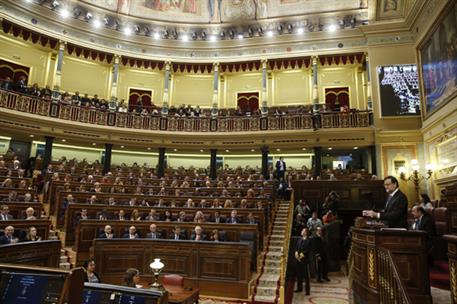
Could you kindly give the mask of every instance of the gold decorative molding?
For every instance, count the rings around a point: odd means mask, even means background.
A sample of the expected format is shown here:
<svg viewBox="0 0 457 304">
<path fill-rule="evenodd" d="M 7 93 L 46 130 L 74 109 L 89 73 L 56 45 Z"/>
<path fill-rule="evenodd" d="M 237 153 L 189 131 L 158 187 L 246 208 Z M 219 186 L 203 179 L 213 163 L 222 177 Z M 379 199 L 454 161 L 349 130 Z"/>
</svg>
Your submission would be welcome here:
<svg viewBox="0 0 457 304">
<path fill-rule="evenodd" d="M 376 273 L 376 257 L 375 259 L 376 252 L 374 248 L 368 248 L 367 250 L 368 270 L 368 285 L 372 288 L 377 288 Z"/>
</svg>

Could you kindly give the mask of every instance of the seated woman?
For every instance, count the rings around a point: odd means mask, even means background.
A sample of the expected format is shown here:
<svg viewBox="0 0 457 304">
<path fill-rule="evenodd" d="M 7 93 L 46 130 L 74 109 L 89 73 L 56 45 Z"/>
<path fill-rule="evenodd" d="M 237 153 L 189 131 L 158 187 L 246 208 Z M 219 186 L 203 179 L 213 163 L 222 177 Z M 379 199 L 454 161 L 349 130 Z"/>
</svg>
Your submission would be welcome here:
<svg viewBox="0 0 457 304">
<path fill-rule="evenodd" d="M 26 238 L 26 241 L 30 242 L 35 241 L 41 241 L 42 239 L 41 237 L 37 235 L 37 229 L 34 227 L 30 227 L 28 230 Z"/>
<path fill-rule="evenodd" d="M 420 207 L 421 206 L 426 209 L 433 209 L 434 207 L 428 194 L 424 193 L 422 193 L 419 198 L 420 203 Z"/>
<path fill-rule="evenodd" d="M 131 214 L 130 219 L 130 220 L 135 221 L 140 221 L 142 219 L 141 215 L 138 210 L 139 209 L 134 209 Z"/>
<path fill-rule="evenodd" d="M 206 220 L 204 215 L 202 211 L 197 211 L 194 217 L 194 222 L 200 223 L 204 223 Z"/>
<path fill-rule="evenodd" d="M 34 215 L 35 212 L 33 208 L 32 207 L 28 207 L 25 212 L 26 214 L 26 220 L 35 220 L 37 219 Z"/>
<path fill-rule="evenodd" d="M 138 269 L 134 268 L 128 268 L 126 272 L 123 279 L 123 286 L 138 288 L 142 286 L 139 285 L 140 279 L 140 273 Z"/>
<path fill-rule="evenodd" d="M 94 260 L 92 259 L 88 259 L 90 260 L 85 261 L 83 265 L 83 267 L 85 271 L 84 282 L 95 283 L 101 283 L 100 279 L 98 275 L 95 271 L 95 269 L 96 265 Z"/>
<path fill-rule="evenodd" d="M 219 231 L 217 229 L 213 229 L 211 234 L 210 239 L 212 241 L 217 242 L 221 241 L 219 239 Z"/>
</svg>

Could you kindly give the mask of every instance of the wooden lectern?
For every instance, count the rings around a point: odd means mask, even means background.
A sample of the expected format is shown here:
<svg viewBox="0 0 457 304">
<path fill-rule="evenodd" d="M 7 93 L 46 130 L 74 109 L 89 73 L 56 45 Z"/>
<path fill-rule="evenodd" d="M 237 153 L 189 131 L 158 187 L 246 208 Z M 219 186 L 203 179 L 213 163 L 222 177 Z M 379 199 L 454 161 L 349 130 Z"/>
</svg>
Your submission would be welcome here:
<svg viewBox="0 0 457 304">
<path fill-rule="evenodd" d="M 432 303 L 430 288 L 426 243 L 426 233 L 421 231 L 409 231 L 402 229 L 370 228 L 352 227 L 352 243 L 348 259 L 349 283 L 351 290 L 350 303 L 419 303 L 423 304 Z"/>
</svg>

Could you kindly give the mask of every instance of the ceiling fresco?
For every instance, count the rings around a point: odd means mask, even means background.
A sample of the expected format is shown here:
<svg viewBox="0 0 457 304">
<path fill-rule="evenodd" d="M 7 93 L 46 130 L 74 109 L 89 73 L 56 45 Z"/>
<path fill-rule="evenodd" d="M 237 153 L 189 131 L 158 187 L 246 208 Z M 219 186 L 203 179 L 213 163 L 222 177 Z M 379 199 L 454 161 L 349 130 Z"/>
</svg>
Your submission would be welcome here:
<svg viewBox="0 0 457 304">
<path fill-rule="evenodd" d="M 354 10 L 364 10 L 368 9 L 368 0 L 335 0 L 331 1 L 327 0 L 79 0 L 74 2 L 86 4 L 120 14 L 152 20 L 168 21 L 173 22 L 204 23 L 215 23 L 234 22 L 242 20 L 258 20 L 272 18 L 288 17 L 312 14 L 333 13 L 337 13 Z M 390 4 L 389 7 L 394 7 L 398 5 L 397 0 L 389 0 L 395 4 Z"/>
</svg>

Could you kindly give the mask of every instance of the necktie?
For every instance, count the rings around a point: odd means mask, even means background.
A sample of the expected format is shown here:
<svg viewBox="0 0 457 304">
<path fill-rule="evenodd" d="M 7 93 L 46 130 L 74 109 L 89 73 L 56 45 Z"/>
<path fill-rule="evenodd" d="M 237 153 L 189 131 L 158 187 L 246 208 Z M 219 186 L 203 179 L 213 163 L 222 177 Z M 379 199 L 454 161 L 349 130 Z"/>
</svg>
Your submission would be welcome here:
<svg viewBox="0 0 457 304">
<path fill-rule="evenodd" d="M 390 194 L 386 203 L 385 210 L 388 210 L 389 206 L 390 208 L 390 203 L 391 201 L 393 196 L 391 195 Z"/>
<path fill-rule="evenodd" d="M 419 229 L 421 220 L 419 219 L 416 221 L 415 230 L 421 230 Z"/>
<path fill-rule="evenodd" d="M 179 240 L 179 237 L 176 233 L 175 236 L 175 240 Z"/>
<path fill-rule="evenodd" d="M 156 238 L 155 233 L 152 233 L 151 237 L 153 238 L 151 239 L 155 239 Z"/>
</svg>

